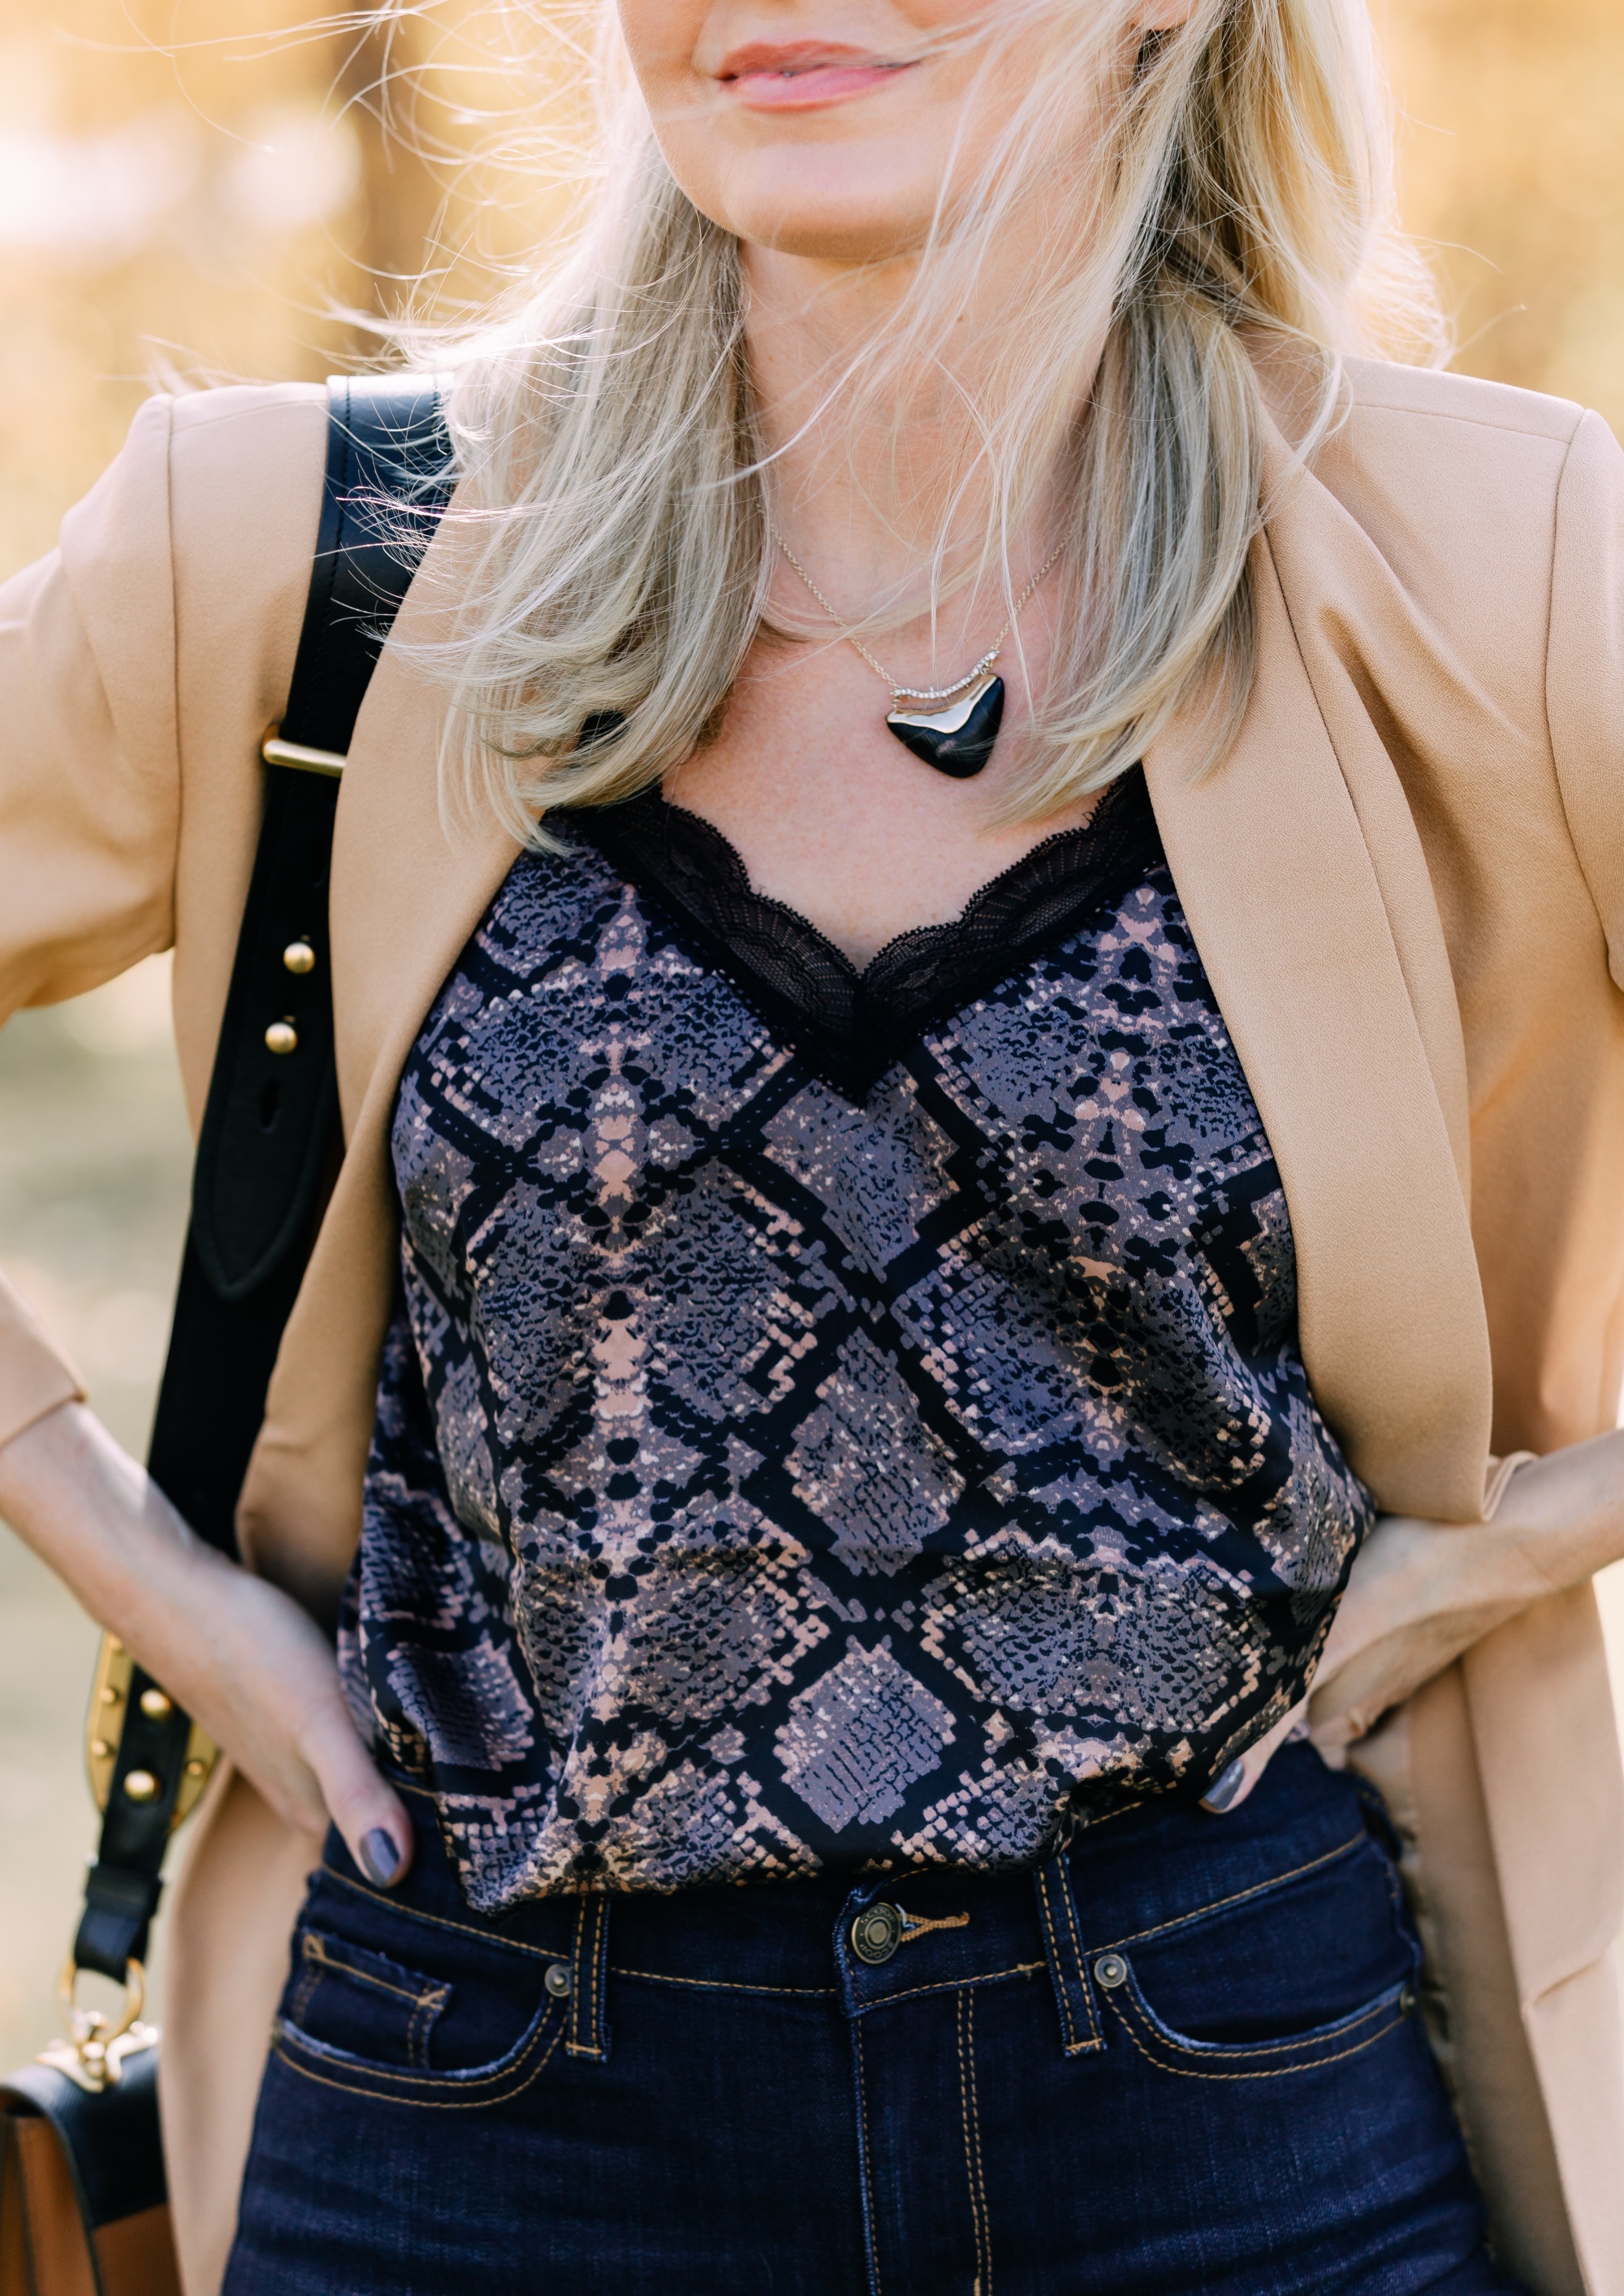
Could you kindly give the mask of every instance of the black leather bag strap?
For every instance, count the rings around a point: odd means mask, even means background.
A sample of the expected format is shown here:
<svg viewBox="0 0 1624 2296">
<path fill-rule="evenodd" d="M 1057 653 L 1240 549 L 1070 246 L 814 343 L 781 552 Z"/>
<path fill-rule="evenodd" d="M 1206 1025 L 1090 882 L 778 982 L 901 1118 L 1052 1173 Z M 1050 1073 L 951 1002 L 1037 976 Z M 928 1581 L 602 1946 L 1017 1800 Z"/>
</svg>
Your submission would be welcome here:
<svg viewBox="0 0 1624 2296">
<path fill-rule="evenodd" d="M 305 620 L 283 718 L 267 739 L 266 807 L 197 1154 L 186 1261 L 149 1461 L 153 1475 L 202 1538 L 234 1553 L 234 1514 L 279 1341 L 307 1260 L 338 1120 L 326 924 L 327 880 L 339 778 L 374 662 L 446 498 L 447 442 L 435 390 L 411 377 L 380 382 L 333 381 L 322 518 Z"/>
<path fill-rule="evenodd" d="M 449 494 L 449 450 L 437 389 L 423 377 L 332 381 L 322 520 L 307 610 L 283 718 L 267 735 L 265 810 L 200 1137 L 191 1218 L 149 1456 L 150 1472 L 201 1536 L 226 1554 L 235 1553 L 234 1513 L 281 1338 L 314 1242 L 324 1186 L 340 1155 L 328 955 L 327 888 L 335 808 L 344 758 L 378 654 Z M 143 1956 L 191 1734 L 189 1718 L 161 1697 L 141 1702 L 156 1685 L 136 1669 L 74 1953 L 76 1965 L 122 1980 L 129 1959 Z"/>
</svg>

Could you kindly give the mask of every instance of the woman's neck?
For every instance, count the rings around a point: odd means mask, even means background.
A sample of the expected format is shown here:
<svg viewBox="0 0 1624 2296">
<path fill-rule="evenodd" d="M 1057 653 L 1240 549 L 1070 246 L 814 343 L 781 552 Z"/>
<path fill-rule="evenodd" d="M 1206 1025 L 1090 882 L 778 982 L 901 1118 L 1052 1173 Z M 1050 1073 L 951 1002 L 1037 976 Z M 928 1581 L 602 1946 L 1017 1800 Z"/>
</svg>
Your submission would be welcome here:
<svg viewBox="0 0 1624 2296">
<path fill-rule="evenodd" d="M 938 563 L 935 649 L 945 656 L 961 651 L 1002 595 L 1000 563 L 992 557 L 984 580 L 961 580 L 982 565 L 995 508 L 993 478 L 980 450 L 980 427 L 995 376 L 981 347 L 996 341 L 1020 298 L 1021 250 L 972 296 L 956 325 L 953 361 L 921 357 L 914 372 L 887 372 L 882 394 L 862 388 L 864 354 L 897 317 L 914 284 L 914 262 L 847 266 L 751 246 L 743 249 L 749 356 L 776 521 L 791 549 L 841 615 L 896 614 L 899 628 L 920 622 L 928 644 L 932 568 Z M 1048 554 L 1050 520 L 1039 507 L 1006 540 L 1010 575 L 1018 586 Z M 792 627 L 805 627 L 819 619 L 809 598 L 776 585 L 774 603 L 788 598 Z"/>
</svg>

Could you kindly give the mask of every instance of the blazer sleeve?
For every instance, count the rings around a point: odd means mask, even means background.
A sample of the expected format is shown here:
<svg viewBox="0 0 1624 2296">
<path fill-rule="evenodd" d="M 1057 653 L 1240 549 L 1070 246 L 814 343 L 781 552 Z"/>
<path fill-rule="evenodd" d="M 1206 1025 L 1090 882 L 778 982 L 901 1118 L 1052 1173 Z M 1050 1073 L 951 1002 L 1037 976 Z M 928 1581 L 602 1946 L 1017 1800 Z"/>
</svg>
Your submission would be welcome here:
<svg viewBox="0 0 1624 2296">
<path fill-rule="evenodd" d="M 171 942 L 178 799 L 168 477 L 171 402 L 155 398 L 141 409 L 125 448 L 90 495 L 66 519 L 60 549 L 0 587 L 0 1018 L 84 991 Z M 0 1276 L 0 1442 L 81 1390 L 76 1374 L 8 1283 Z"/>
<path fill-rule="evenodd" d="M 1575 849 L 1602 922 L 1614 983 L 1624 989 L 1624 453 L 1604 421 L 1592 412 L 1579 423 L 1566 458 L 1558 490 L 1547 654 L 1546 710 L 1558 780 Z"/>
</svg>

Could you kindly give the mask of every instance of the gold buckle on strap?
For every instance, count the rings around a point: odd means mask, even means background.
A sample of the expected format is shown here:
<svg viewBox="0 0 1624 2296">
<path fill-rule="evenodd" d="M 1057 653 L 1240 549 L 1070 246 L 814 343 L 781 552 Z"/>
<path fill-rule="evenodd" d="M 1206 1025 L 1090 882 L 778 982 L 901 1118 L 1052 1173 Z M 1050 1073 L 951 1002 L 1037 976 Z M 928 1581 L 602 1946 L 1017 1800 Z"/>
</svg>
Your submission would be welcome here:
<svg viewBox="0 0 1624 2296">
<path fill-rule="evenodd" d="M 68 2024 L 69 2038 L 58 2040 L 38 2054 L 37 2062 L 62 2072 L 85 2092 L 95 2095 L 118 2084 L 126 2058 L 157 2045 L 158 2030 L 141 2021 L 140 2013 L 144 2005 L 145 1983 L 144 1964 L 132 1957 L 126 1967 L 124 2011 L 112 2025 L 100 2013 L 79 2008 L 74 1997 L 78 1970 L 70 1956 L 65 1964 L 59 1984 L 59 1996 Z"/>
</svg>

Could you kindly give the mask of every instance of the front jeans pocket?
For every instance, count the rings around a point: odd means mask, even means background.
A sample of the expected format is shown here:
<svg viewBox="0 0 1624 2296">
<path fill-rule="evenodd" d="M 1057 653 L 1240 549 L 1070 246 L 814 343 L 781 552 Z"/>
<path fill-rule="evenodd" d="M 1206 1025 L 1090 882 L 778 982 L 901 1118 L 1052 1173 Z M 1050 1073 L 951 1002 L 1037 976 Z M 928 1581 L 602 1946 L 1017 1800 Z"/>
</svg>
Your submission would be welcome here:
<svg viewBox="0 0 1624 2296">
<path fill-rule="evenodd" d="M 283 2016 L 273 2030 L 273 2052 L 291 2070 L 318 2082 L 357 2095 L 421 2107 L 478 2107 L 502 2104 L 530 2086 L 545 2068 L 564 2035 L 564 2005 L 548 2000 L 538 2007 L 513 2046 L 497 2058 L 476 2067 L 423 2072 L 406 2071 L 316 2038 Z"/>
<path fill-rule="evenodd" d="M 327 2087 L 413 2105 L 474 2107 L 504 2103 L 537 2080 L 566 2035 L 569 1995 L 556 1988 L 557 1967 L 546 1956 L 477 1937 L 468 1928 L 425 1918 L 405 1907 L 341 1890 L 318 1876 L 295 1936 L 293 1966 L 272 2037 L 275 2054 L 291 2070 Z"/>
<path fill-rule="evenodd" d="M 1179 2032 L 1159 2016 L 1149 2003 L 1128 1957 L 1117 1952 L 1096 1956 L 1093 1972 L 1102 1997 L 1138 2054 L 1163 2071 L 1207 2080 L 1260 2080 L 1312 2072 L 1360 2054 L 1398 2028 L 1414 2010 L 1414 1988 L 1406 1977 L 1349 2015 L 1297 2034 L 1259 2042 L 1206 2042 Z"/>
<path fill-rule="evenodd" d="M 424 2070 L 431 2069 L 432 2030 L 452 1997 L 453 1987 L 386 1956 L 317 1929 L 307 1928 L 295 1933 L 295 1968 L 285 2001 L 284 2019 L 308 2036 L 354 2054 L 398 2068 Z"/>
<path fill-rule="evenodd" d="M 1363 1831 L 1337 1849 L 1094 1953 L 1089 1958 L 1095 1994 L 1138 2053 L 1165 2070 L 1206 2079 L 1259 2079 L 1310 2071 L 1362 2054 L 1405 2021 L 1415 2006 L 1414 1984 L 1420 1956 L 1389 1857 Z"/>
</svg>

